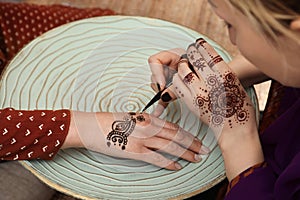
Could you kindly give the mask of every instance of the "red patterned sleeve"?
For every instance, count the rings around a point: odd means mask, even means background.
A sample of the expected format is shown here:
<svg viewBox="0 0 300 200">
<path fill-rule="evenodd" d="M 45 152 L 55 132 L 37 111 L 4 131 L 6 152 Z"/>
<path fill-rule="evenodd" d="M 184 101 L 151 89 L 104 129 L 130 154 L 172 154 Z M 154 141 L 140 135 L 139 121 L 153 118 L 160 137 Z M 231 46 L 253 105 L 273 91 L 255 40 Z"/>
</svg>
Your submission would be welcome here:
<svg viewBox="0 0 300 200">
<path fill-rule="evenodd" d="M 70 110 L 59 110 L 55 111 L 45 110 L 31 111 L 15 110 L 11 108 L 7 108 L 0 111 L 0 160 L 20 160 L 43 159 L 48 160 L 53 158 L 56 154 L 64 142 L 68 132 L 70 123 Z"/>
</svg>

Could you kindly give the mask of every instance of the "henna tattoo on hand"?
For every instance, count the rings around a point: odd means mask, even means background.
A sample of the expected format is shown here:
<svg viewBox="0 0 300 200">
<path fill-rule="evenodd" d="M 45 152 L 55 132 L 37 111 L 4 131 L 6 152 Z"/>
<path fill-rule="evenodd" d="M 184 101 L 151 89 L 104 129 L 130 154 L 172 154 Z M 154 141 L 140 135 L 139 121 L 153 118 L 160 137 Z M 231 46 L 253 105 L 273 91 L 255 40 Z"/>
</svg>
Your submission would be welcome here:
<svg viewBox="0 0 300 200">
<path fill-rule="evenodd" d="M 123 120 L 117 120 L 113 122 L 112 127 L 112 131 L 108 134 L 107 139 L 107 146 L 110 147 L 112 141 L 115 146 L 118 143 L 122 150 L 125 150 L 128 140 L 129 135 L 133 132 L 137 121 L 142 122 L 146 120 L 142 114 L 137 115 L 136 113 L 131 112 L 124 116 Z"/>
<path fill-rule="evenodd" d="M 184 93 L 179 90 L 178 87 L 175 87 L 176 91 L 179 91 L 177 92 L 179 95 L 180 96 L 183 98 L 184 97 Z"/>
<path fill-rule="evenodd" d="M 209 61 L 208 64 L 209 67 L 212 68 L 218 63 L 223 61 L 223 58 L 222 57 L 218 55 L 218 56 L 211 58 L 213 59 Z"/>
<path fill-rule="evenodd" d="M 205 64 L 205 62 L 203 58 L 202 57 L 198 59 L 194 62 L 193 61 L 193 66 L 194 66 L 199 70 L 197 71 L 201 70 L 203 72 L 205 67 L 207 67 Z"/>
<path fill-rule="evenodd" d="M 236 76 L 230 72 L 222 76 L 223 81 L 215 75 L 209 76 L 207 80 L 207 84 L 211 89 L 211 90 L 206 98 L 202 96 L 198 95 L 194 100 L 194 105 L 197 107 L 202 109 L 204 111 L 199 115 L 202 116 L 210 112 L 212 114 L 211 119 L 212 124 L 216 126 L 223 125 L 225 118 L 229 118 L 234 117 L 236 123 L 245 123 L 249 118 L 249 112 L 243 106 L 252 106 L 247 103 L 245 105 L 246 94 L 244 90 L 242 89 L 240 84 Z M 232 120 L 229 120 L 229 125 L 232 129 L 233 123 L 232 125 Z"/>
<path fill-rule="evenodd" d="M 197 44 L 196 46 L 198 49 L 200 44 L 203 48 L 205 48 L 204 45 L 205 44 L 207 43 L 206 40 L 202 39 L 204 38 L 200 38 L 196 40 L 196 44 Z"/>
<path fill-rule="evenodd" d="M 204 71 L 204 68 L 207 67 L 207 66 L 203 57 L 201 56 L 196 47 L 193 43 L 192 45 L 189 46 L 187 50 L 187 56 L 190 63 L 191 61 L 191 64 L 199 70 Z"/>
<path fill-rule="evenodd" d="M 199 46 L 200 46 L 208 52 L 207 53 L 211 59 L 212 60 L 208 61 L 208 65 L 211 69 L 215 66 L 214 65 L 218 64 L 218 63 L 223 61 L 223 58 L 219 55 L 215 55 L 217 56 L 212 55 L 209 51 L 207 51 L 207 49 L 205 45 L 208 44 L 204 39 L 201 38 L 196 41 L 196 47 L 199 48 Z M 200 60 L 197 64 L 199 65 L 201 63 Z M 204 66 L 200 69 L 204 69 L 202 68 L 206 66 Z"/>
<path fill-rule="evenodd" d="M 196 49 L 193 49 L 189 50 L 190 46 L 188 49 L 188 53 L 187 54 L 188 60 L 195 60 L 195 57 L 197 54 L 198 53 Z"/>
<path fill-rule="evenodd" d="M 195 76 L 194 78 L 194 74 L 195 73 L 191 72 L 185 76 L 183 80 L 184 83 L 187 84 L 192 84 L 192 81 L 193 83 Z"/>
</svg>

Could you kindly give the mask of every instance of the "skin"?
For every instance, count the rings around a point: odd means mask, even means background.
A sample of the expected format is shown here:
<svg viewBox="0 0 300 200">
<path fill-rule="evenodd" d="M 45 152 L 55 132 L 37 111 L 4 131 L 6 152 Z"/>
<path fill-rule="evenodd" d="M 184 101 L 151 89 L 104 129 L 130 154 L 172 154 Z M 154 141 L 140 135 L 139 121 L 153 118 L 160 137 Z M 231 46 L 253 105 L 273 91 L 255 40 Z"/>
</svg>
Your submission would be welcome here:
<svg viewBox="0 0 300 200">
<path fill-rule="evenodd" d="M 277 48 L 261 34 L 256 29 L 247 18 L 243 14 L 233 7 L 225 0 L 213 0 L 211 1 L 212 8 L 218 16 L 224 20 L 229 25 L 229 33 L 232 43 L 238 47 L 243 56 L 259 69 L 263 73 L 287 86 L 300 87 L 299 74 L 300 76 L 299 59 L 296 58 L 300 51 L 300 44 L 283 36 L 278 36 L 277 42 L 281 45 Z M 299 33 L 299 19 L 292 21 L 290 28 Z"/>
<path fill-rule="evenodd" d="M 128 137 L 128 143 L 125 151 L 117 147 L 107 145 L 106 137 L 111 131 L 112 124 L 117 120 L 122 120 L 127 113 L 87 113 L 72 111 L 71 123 L 68 135 L 62 148 L 81 147 L 116 157 L 129 158 L 144 161 L 171 170 L 178 170 L 182 168 L 178 163 L 168 159 L 159 153 L 162 151 L 169 154 L 177 156 L 192 162 L 199 162 L 201 159 L 201 154 L 205 154 L 209 153 L 209 149 L 191 135 L 176 125 L 156 118 L 163 110 L 167 103 L 160 102 L 162 106 L 152 115 L 144 114 L 145 121 L 137 123 L 134 130 Z M 255 31 L 255 29 L 245 17 L 224 0 L 216 0 L 210 1 L 213 11 L 231 25 L 229 29 L 230 37 L 233 43 L 237 45 L 244 57 L 240 57 L 232 61 L 229 65 L 232 71 L 236 72 L 243 85 L 250 85 L 257 82 L 262 81 L 269 77 L 273 78 L 288 86 L 300 87 L 299 72 L 300 61 L 297 56 L 300 49 L 300 45 L 284 37 L 278 38 L 282 45 L 280 49 L 274 48 L 269 41 Z M 263 157 L 258 135 L 255 121 L 252 115 L 253 111 L 249 110 L 250 115 L 248 121 L 243 125 L 237 126 L 219 131 L 218 141 L 224 158 L 227 176 L 230 180 L 249 167 L 263 161 Z M 152 56 L 148 59 L 152 72 L 152 82 L 160 84 L 161 89 L 164 88 L 166 81 L 163 64 L 171 66 L 172 69 L 178 70 L 178 63 L 180 56 L 184 50 L 177 49 L 170 51 L 165 51 Z M 291 24 L 291 29 L 300 33 L 300 20 L 294 20 Z M 178 74 L 178 80 L 183 80 L 186 74 L 187 65 L 183 65 Z M 171 96 L 174 100 L 178 94 L 174 93 L 175 88 L 171 88 L 165 92 L 170 92 Z M 172 80 L 175 86 L 177 81 Z M 252 80 L 254 76 L 257 80 Z M 157 88 L 154 83 L 153 88 Z M 248 43 L 249 39 L 252 43 Z M 224 66 L 228 70 L 227 65 Z M 196 97 L 189 95 L 192 98 Z"/>
<path fill-rule="evenodd" d="M 71 122 L 69 132 L 62 148 L 85 148 L 97 152 L 116 157 L 124 158 L 128 158 L 136 160 L 140 160 L 157 166 L 171 170 L 178 170 L 182 168 L 178 162 L 166 158 L 162 153 L 163 152 L 174 156 L 179 157 L 191 162 L 201 162 L 201 155 L 209 153 L 209 149 L 202 144 L 201 141 L 175 124 L 160 119 L 145 113 L 142 114 L 144 120 L 136 120 L 133 131 L 129 133 L 127 138 L 128 142 L 123 149 L 117 144 L 115 145 L 107 137 L 112 130 L 112 126 L 115 122 L 124 121 L 124 117 L 128 116 L 128 113 L 91 113 L 72 111 Z M 108 146 L 107 141 L 112 144 Z M 138 115 L 133 117 L 137 119 Z"/>
<path fill-rule="evenodd" d="M 300 83 L 299 79 L 300 73 L 300 61 L 297 56 L 300 51 L 300 44 L 284 36 L 279 36 L 278 39 L 279 47 L 275 49 L 271 42 L 266 39 L 263 35 L 258 33 L 256 29 L 244 15 L 236 9 L 231 6 L 227 1 L 221 0 L 214 0 L 210 2 L 215 13 L 220 17 L 228 24 L 229 33 L 232 43 L 238 47 L 243 56 L 259 69 L 263 73 L 287 86 L 300 87 Z M 261 159 L 261 151 L 259 145 L 254 142 L 254 146 L 250 146 L 251 149 L 242 156 L 237 156 L 237 166 L 227 164 L 229 173 L 228 174 L 229 179 L 236 176 L 234 172 L 246 170 L 245 167 L 240 169 L 238 163 L 240 159 L 240 163 L 244 161 L 246 156 L 248 162 L 254 164 Z M 300 23 L 300 19 L 292 21 L 290 29 L 300 33 L 299 25 Z M 234 158 L 224 152 L 225 156 L 224 158 L 229 161 Z M 248 130 L 252 130 L 247 134 L 253 134 L 253 126 L 251 127 L 247 126 Z M 230 152 L 230 148 L 224 150 Z M 226 160 L 225 163 L 229 163 Z"/>
<path fill-rule="evenodd" d="M 269 77 L 278 81 L 287 86 L 300 87 L 300 60 L 298 57 L 300 50 L 300 43 L 283 36 L 278 36 L 278 47 L 276 47 L 261 34 L 257 30 L 243 14 L 235 8 L 226 0 L 210 0 L 209 2 L 214 12 L 228 24 L 228 29 L 231 41 L 238 47 L 242 55 L 237 57 L 227 65 L 223 62 L 216 64 L 213 71 L 197 72 L 200 78 L 187 82 L 186 76 L 191 72 L 186 64 L 182 62 L 177 66 L 178 73 L 173 78 L 173 86 L 165 90 L 174 100 L 178 97 L 198 116 L 200 120 L 209 125 L 215 132 L 225 163 L 226 173 L 229 181 L 248 168 L 256 164 L 260 163 L 264 160 L 261 146 L 258 135 L 255 119 L 254 110 L 246 106 L 249 99 L 243 99 L 244 103 L 241 109 L 247 110 L 249 118 L 242 123 L 232 125 L 232 121 L 225 117 L 222 128 L 214 127 L 209 120 L 214 115 L 212 112 L 204 113 L 206 107 L 196 107 L 193 99 L 200 97 L 209 101 L 209 96 L 215 89 L 207 84 L 210 75 L 214 73 L 221 77 L 229 73 L 234 73 L 241 82 L 243 86 L 248 86 L 265 80 Z M 154 83 L 163 83 L 162 72 L 159 76 L 155 75 L 163 70 L 157 66 L 178 63 L 179 56 L 172 49 L 169 54 L 165 51 L 149 57 L 149 64 L 153 72 L 152 79 Z M 213 49 L 198 49 L 206 63 L 210 63 L 210 58 L 206 54 L 214 54 Z M 291 22 L 290 28 L 300 35 L 300 18 Z M 163 108 L 170 102 L 163 102 L 154 113 L 157 117 L 163 112 Z M 234 84 L 242 91 L 242 87 L 235 80 Z M 152 68 L 154 62 L 157 69 Z M 170 65 L 171 68 L 176 69 L 176 66 Z M 164 88 L 163 84 L 160 86 Z"/>
</svg>

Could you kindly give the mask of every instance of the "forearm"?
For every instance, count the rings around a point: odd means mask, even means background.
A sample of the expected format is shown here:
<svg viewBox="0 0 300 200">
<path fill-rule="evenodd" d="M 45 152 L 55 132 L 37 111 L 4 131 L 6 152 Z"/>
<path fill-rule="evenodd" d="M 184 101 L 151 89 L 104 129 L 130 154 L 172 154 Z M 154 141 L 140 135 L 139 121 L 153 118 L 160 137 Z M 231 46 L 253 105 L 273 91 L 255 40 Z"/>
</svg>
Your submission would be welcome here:
<svg viewBox="0 0 300 200">
<path fill-rule="evenodd" d="M 226 172 L 228 179 L 231 180 L 239 174 L 248 168 L 256 164 L 263 162 L 264 159 L 257 129 L 254 125 L 251 129 L 245 128 L 246 127 L 236 130 L 227 130 L 222 133 L 222 138 L 224 139 L 219 140 L 219 145 L 221 149 L 225 164 Z M 244 87 L 248 87 L 255 84 L 268 80 L 269 78 L 258 69 L 251 63 L 243 57 L 244 56 L 239 55 L 232 60 L 229 64 L 230 68 L 236 73 L 240 81 Z"/>
<path fill-rule="evenodd" d="M 106 122 L 114 121 L 105 113 L 101 113 L 103 119 L 100 119 L 97 113 L 89 112 L 71 111 L 71 115 L 70 126 L 69 131 L 64 144 L 63 144 L 62 148 L 88 148 L 92 150 L 98 148 L 103 147 L 105 142 L 105 137 L 104 133 L 108 132 L 108 130 L 101 130 L 104 128 L 111 127 L 111 124 Z M 102 121 L 102 126 L 100 126 L 99 121 Z"/>
<path fill-rule="evenodd" d="M 229 64 L 230 68 L 236 73 L 243 86 L 246 87 L 252 86 L 254 84 L 260 83 L 268 80 L 269 78 L 251 63 L 241 55 L 237 55 Z"/>
<path fill-rule="evenodd" d="M 62 146 L 62 149 L 70 148 L 75 147 L 83 147 L 83 145 L 79 135 L 78 129 L 75 122 L 75 116 L 77 112 L 71 111 L 70 112 L 71 117 L 70 122 L 69 131 L 64 143 Z"/>
</svg>

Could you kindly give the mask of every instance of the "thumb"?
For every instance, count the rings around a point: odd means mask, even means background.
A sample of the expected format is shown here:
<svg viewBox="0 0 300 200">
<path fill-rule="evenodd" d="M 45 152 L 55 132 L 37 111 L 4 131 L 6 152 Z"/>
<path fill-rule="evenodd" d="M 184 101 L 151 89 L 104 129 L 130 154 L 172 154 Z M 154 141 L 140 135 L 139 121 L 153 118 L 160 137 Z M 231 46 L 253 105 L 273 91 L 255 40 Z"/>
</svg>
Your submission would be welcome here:
<svg viewBox="0 0 300 200">
<path fill-rule="evenodd" d="M 173 101 L 177 99 L 177 97 L 175 91 L 174 85 L 171 85 L 171 86 L 165 89 L 162 93 L 160 100 L 165 103 L 168 103 Z"/>
<path fill-rule="evenodd" d="M 174 90 L 174 86 L 172 85 L 170 86 L 164 90 L 158 103 L 158 104 L 152 113 L 155 117 L 159 117 L 163 112 L 168 105 L 173 101 L 177 99 L 177 95 L 176 97 Z"/>
</svg>

